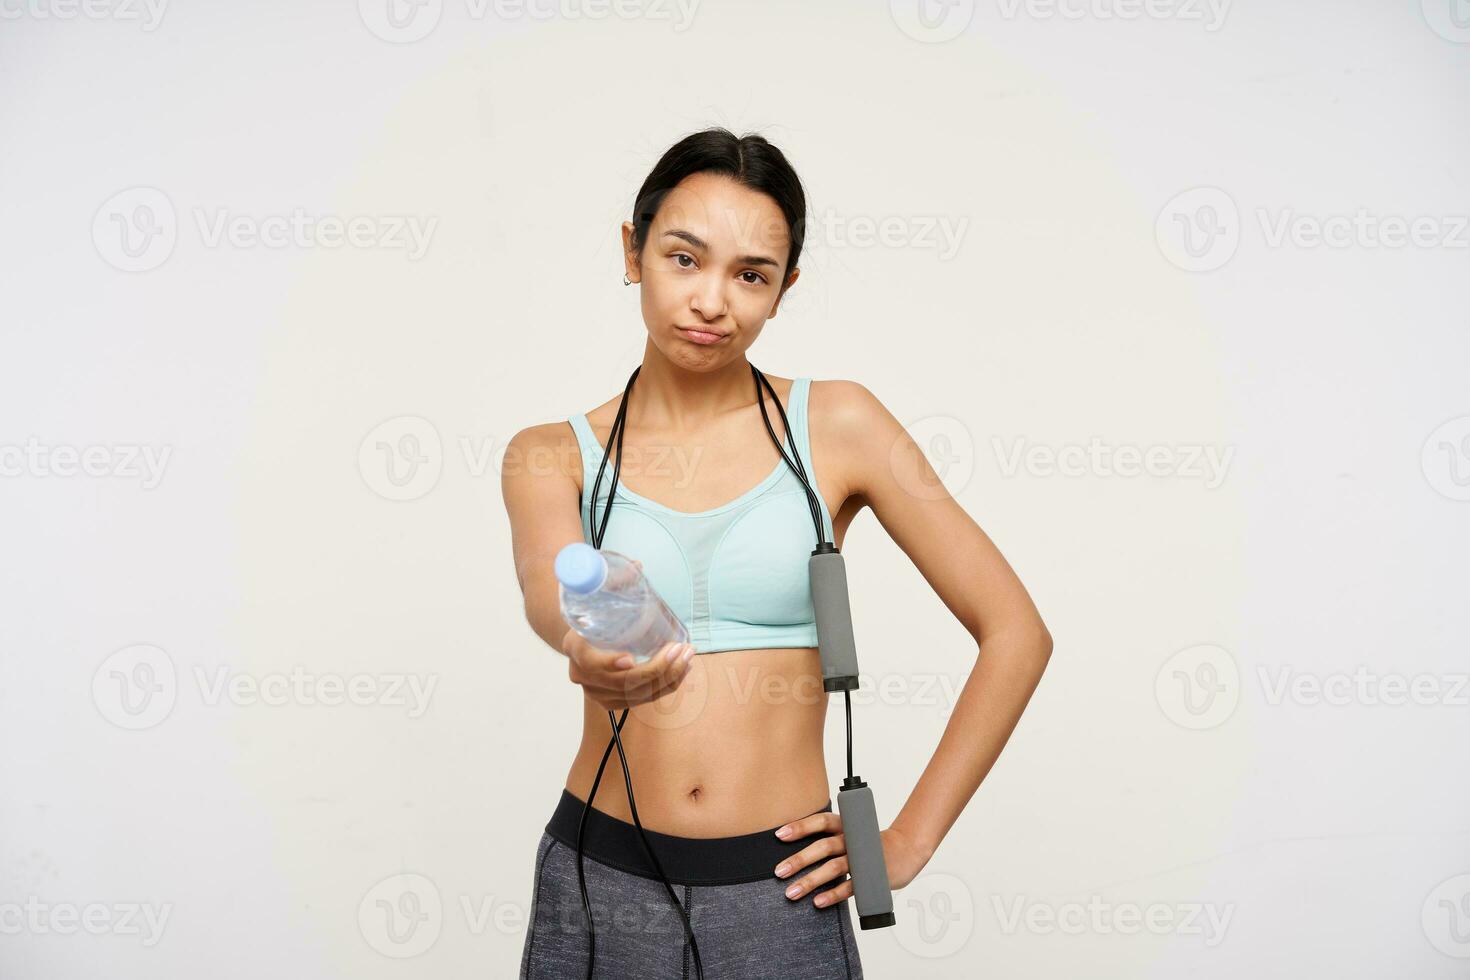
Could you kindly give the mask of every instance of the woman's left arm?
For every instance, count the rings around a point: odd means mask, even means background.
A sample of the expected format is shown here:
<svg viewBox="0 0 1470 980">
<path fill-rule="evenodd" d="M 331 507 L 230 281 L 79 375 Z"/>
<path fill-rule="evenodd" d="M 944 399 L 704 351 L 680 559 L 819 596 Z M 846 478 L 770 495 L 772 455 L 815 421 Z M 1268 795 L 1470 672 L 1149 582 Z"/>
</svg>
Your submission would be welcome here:
<svg viewBox="0 0 1470 980">
<path fill-rule="evenodd" d="M 824 445 L 841 446 L 841 465 L 849 493 L 874 511 L 874 515 L 977 643 L 977 658 L 934 754 L 892 825 L 882 832 L 891 888 L 900 888 L 912 881 L 927 863 L 1001 753 L 1039 681 L 1052 651 L 1052 638 L 1026 589 L 993 542 L 948 492 L 911 436 L 871 392 L 852 381 L 822 381 Z M 785 877 L 825 859 L 803 880 L 795 899 L 848 870 L 839 817 L 827 811 L 793 823 L 788 839 L 826 830 L 836 834 L 794 855 Z M 850 879 L 818 896 L 828 904 L 852 895 Z"/>
</svg>

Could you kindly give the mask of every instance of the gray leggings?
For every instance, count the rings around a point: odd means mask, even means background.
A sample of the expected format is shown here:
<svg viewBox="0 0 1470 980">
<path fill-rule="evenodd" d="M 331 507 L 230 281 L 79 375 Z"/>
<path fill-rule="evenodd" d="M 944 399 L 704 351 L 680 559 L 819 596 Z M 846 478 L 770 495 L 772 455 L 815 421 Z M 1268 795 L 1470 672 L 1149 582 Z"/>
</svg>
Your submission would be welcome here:
<svg viewBox="0 0 1470 980">
<path fill-rule="evenodd" d="M 807 980 L 861 980 L 863 975 L 847 900 L 820 909 L 812 904 L 812 892 L 794 900 L 784 897 L 785 887 L 811 870 L 804 867 L 783 880 L 774 875 L 776 864 L 826 835 L 812 835 L 786 843 L 775 837 L 773 828 L 752 834 L 722 838 L 681 838 L 644 829 L 651 847 L 690 918 L 706 980 L 773 980 L 797 977 Z M 680 916 L 648 859 L 635 826 L 594 809 L 589 814 L 583 849 L 583 868 L 596 931 L 595 979 L 691 980 L 697 976 Z M 537 849 L 531 914 L 523 950 L 520 980 L 579 980 L 586 977 L 589 945 L 578 877 L 576 843 L 584 802 L 565 789 Z M 815 889 L 822 892 L 848 879 L 845 873 Z"/>
</svg>

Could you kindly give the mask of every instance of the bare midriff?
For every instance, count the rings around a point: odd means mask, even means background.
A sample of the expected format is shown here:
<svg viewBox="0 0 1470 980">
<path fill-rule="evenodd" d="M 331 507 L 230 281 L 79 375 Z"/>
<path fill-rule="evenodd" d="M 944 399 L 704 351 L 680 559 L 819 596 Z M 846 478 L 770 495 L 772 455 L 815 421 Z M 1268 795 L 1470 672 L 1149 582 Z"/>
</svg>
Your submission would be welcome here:
<svg viewBox="0 0 1470 980">
<path fill-rule="evenodd" d="M 820 657 L 815 647 L 697 653 L 680 687 L 658 699 L 633 706 L 621 730 L 639 818 L 644 829 L 682 837 L 705 838 L 733 836 L 771 829 L 820 809 L 832 796 L 823 752 L 823 733 L 828 695 L 822 689 Z M 584 695 L 583 737 L 565 787 L 581 800 L 586 800 L 613 731 L 608 711 Z M 628 823 L 633 823 L 617 749 L 614 745 L 592 807 Z"/>
</svg>

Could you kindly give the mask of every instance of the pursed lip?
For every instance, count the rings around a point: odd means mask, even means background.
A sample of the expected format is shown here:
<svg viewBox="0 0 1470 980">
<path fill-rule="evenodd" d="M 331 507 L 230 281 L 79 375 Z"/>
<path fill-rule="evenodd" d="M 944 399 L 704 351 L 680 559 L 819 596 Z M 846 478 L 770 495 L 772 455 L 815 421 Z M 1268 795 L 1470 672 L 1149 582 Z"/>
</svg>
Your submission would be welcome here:
<svg viewBox="0 0 1470 980">
<path fill-rule="evenodd" d="M 718 337 L 728 336 L 728 332 L 707 327 L 701 327 L 676 325 L 676 328 L 682 330 L 716 335 Z"/>
</svg>

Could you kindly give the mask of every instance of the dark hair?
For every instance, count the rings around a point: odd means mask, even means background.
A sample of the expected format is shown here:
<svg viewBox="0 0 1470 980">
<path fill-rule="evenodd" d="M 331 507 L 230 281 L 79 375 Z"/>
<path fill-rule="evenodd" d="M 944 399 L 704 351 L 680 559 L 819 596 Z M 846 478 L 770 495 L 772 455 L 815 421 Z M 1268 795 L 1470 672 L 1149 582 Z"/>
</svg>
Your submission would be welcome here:
<svg viewBox="0 0 1470 980">
<path fill-rule="evenodd" d="M 633 216 L 632 247 L 640 257 L 648 231 L 665 196 L 686 177 L 703 171 L 725 175 L 741 184 L 771 197 L 783 213 L 790 232 L 790 250 L 782 284 L 796 265 L 804 242 L 806 198 L 799 178 L 782 152 L 762 136 L 752 133 L 738 137 L 724 127 L 713 127 L 684 137 L 665 152 L 649 174 L 637 193 Z"/>
</svg>

